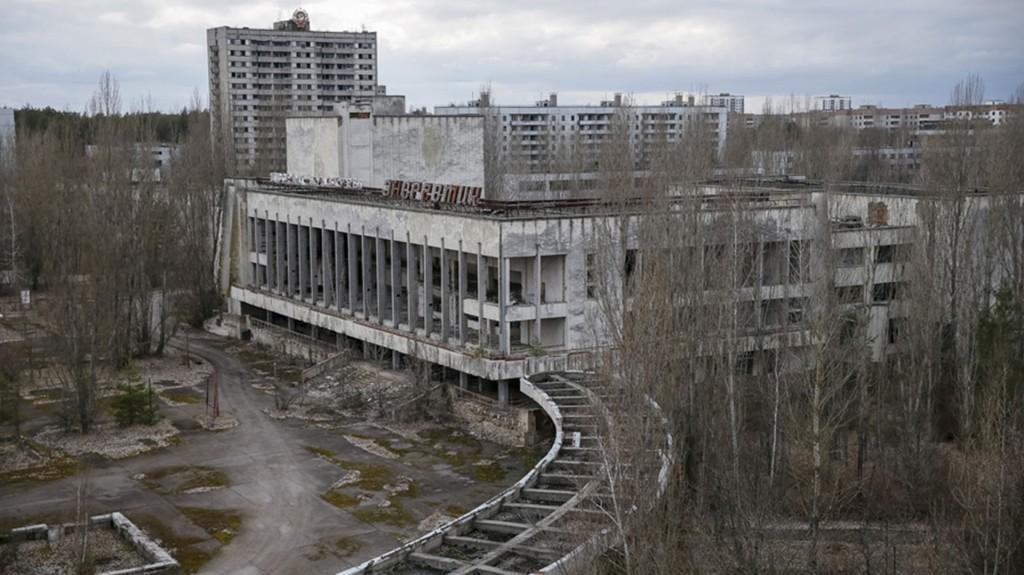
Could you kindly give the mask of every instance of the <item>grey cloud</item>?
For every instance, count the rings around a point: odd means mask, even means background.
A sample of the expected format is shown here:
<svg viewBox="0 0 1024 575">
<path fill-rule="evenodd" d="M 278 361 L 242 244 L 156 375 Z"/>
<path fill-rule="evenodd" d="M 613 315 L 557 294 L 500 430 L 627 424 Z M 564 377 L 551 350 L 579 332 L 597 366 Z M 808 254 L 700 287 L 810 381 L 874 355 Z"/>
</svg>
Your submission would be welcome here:
<svg viewBox="0 0 1024 575">
<path fill-rule="evenodd" d="M 989 97 L 1006 98 L 1024 78 L 1024 44 L 1019 38 L 1024 6 L 1019 0 L 934 0 L 846 2 L 833 1 L 729 0 L 696 3 L 673 0 L 545 0 L 381 0 L 363 3 L 305 2 L 315 28 L 356 29 L 363 25 L 379 32 L 381 81 L 394 93 L 405 93 L 416 106 L 467 100 L 485 81 L 493 85 L 500 102 L 527 102 L 550 91 L 561 91 L 569 102 L 621 90 L 656 99 L 677 90 L 725 90 L 753 95 L 840 92 L 854 95 L 858 102 L 900 105 L 919 102 L 944 103 L 952 85 L 967 73 L 978 72 L 986 79 Z M 0 29 L 0 104 L 19 105 L 26 103 L 81 109 L 102 69 L 111 69 L 119 78 L 128 101 L 150 95 L 155 105 L 167 109 L 186 105 L 195 87 L 206 93 L 205 29 L 222 25 L 264 27 L 296 7 L 279 1 L 241 3 L 224 0 L 112 0 L 106 1 L 7 0 Z"/>
</svg>

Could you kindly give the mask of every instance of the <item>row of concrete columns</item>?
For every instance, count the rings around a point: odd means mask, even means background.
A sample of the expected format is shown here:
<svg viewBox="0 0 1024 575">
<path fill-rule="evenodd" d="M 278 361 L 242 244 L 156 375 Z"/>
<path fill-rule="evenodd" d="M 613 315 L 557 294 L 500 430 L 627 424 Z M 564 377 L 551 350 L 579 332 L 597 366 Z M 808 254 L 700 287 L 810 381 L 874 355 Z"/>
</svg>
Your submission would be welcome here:
<svg viewBox="0 0 1024 575">
<path fill-rule="evenodd" d="M 479 243 L 468 251 L 460 240 L 455 246 L 430 246 L 426 237 L 382 237 L 379 230 L 343 228 L 310 218 L 301 219 L 264 213 L 251 215 L 250 250 L 264 256 L 258 259 L 249 285 L 271 292 L 392 327 L 405 329 L 444 341 L 454 340 L 464 346 L 470 339 L 467 317 L 461 303 L 468 297 L 475 297 L 481 304 L 476 344 L 486 348 L 494 344 L 504 353 L 510 352 L 509 330 L 505 307 L 499 305 L 498 342 L 489 341 L 494 322 L 482 318 L 483 304 L 486 300 L 490 257 L 484 256 Z M 502 258 L 499 247 L 498 286 L 499 301 L 507 302 L 509 298 L 509 272 L 507 258 Z M 434 286 L 435 262 L 440 272 L 440 322 L 435 321 Z M 476 294 L 468 293 L 471 261 L 477 270 Z M 538 251 L 536 273 L 539 294 L 540 260 Z M 540 320 L 538 316 L 536 327 L 539 334 Z"/>
</svg>

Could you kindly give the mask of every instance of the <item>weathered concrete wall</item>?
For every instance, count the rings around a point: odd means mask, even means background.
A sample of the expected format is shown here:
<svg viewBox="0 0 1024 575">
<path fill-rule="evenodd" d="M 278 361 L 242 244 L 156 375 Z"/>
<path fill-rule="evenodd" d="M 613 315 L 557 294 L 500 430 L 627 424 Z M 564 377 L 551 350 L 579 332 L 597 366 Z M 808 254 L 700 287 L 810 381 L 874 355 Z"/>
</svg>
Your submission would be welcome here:
<svg viewBox="0 0 1024 575">
<path fill-rule="evenodd" d="M 286 124 L 287 171 L 291 174 L 320 177 L 341 177 L 341 167 L 339 163 L 339 126 L 342 118 L 335 116 L 303 118 L 287 118 Z"/>
<path fill-rule="evenodd" d="M 287 169 L 290 174 L 307 176 L 352 178 L 370 187 L 383 188 L 390 179 L 483 187 L 484 181 L 483 144 L 484 135 L 483 118 L 478 116 L 457 116 L 443 117 L 400 115 L 388 116 L 372 116 L 368 107 L 342 106 L 337 116 L 287 119 Z"/>
<path fill-rule="evenodd" d="M 482 116 L 457 116 L 447 117 L 425 116 L 382 116 L 374 118 L 373 174 L 372 183 L 373 187 L 383 187 L 386 181 L 392 179 L 435 183 L 480 186 L 484 186 L 484 125 Z"/>
<path fill-rule="evenodd" d="M 472 397 L 466 392 L 455 392 L 451 405 L 453 414 L 476 436 L 502 445 L 514 447 L 523 447 L 533 444 L 536 439 L 536 431 L 533 413 L 536 410 L 516 407 L 501 407 L 494 403 Z"/>
<path fill-rule="evenodd" d="M 318 227 L 386 239 L 406 242 L 409 237 L 415 243 L 426 244 L 440 249 L 443 240 L 447 249 L 458 250 L 460 240 L 465 251 L 474 254 L 481 250 L 484 256 L 495 257 L 499 255 L 500 233 L 498 221 L 392 203 L 371 203 L 337 202 L 316 198 L 265 192 L 247 192 L 246 210 L 250 214 L 278 214 L 282 221 L 287 216 L 292 223 L 300 222 L 306 226 L 311 221 Z"/>
</svg>

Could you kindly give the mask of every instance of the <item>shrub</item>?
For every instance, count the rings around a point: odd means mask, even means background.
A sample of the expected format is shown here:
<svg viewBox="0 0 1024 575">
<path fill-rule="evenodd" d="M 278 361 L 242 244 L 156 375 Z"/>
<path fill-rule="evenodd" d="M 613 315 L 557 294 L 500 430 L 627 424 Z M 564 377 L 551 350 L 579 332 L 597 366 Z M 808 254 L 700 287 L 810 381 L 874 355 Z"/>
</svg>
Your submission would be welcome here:
<svg viewBox="0 0 1024 575">
<path fill-rule="evenodd" d="M 118 425 L 122 427 L 135 424 L 154 425 L 157 420 L 157 408 L 153 400 L 152 390 L 136 384 L 125 383 L 117 385 L 118 393 L 113 399 L 111 405 L 114 417 Z"/>
</svg>

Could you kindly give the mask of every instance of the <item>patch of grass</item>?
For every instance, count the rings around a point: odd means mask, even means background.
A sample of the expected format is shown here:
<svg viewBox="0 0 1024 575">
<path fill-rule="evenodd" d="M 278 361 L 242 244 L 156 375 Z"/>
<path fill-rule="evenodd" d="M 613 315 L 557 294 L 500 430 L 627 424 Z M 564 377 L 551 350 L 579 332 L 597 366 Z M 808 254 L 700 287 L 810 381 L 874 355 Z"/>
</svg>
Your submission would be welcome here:
<svg viewBox="0 0 1024 575">
<path fill-rule="evenodd" d="M 497 462 L 492 462 L 482 465 L 471 465 L 471 475 L 476 481 L 487 482 L 496 482 L 504 480 L 506 473 L 505 469 Z"/>
<path fill-rule="evenodd" d="M 454 504 L 450 504 L 444 508 L 445 513 L 453 517 L 459 517 L 465 514 L 470 510 L 462 506 Z"/>
<path fill-rule="evenodd" d="M 24 469 L 0 473 L 0 483 L 9 486 L 20 483 L 37 482 L 46 482 L 73 476 L 79 472 L 80 466 L 77 460 L 67 457 L 55 457 L 41 465 Z"/>
<path fill-rule="evenodd" d="M 393 443 L 391 440 L 382 438 L 373 438 L 372 441 L 378 445 L 398 455 L 403 455 L 409 453 L 410 449 L 405 449 L 393 447 Z"/>
<path fill-rule="evenodd" d="M 191 466 L 183 465 L 179 465 L 177 466 L 170 466 L 159 468 L 144 472 L 145 477 L 144 482 L 152 480 L 158 481 L 167 477 L 185 472 L 191 469 Z"/>
<path fill-rule="evenodd" d="M 192 507 L 177 507 L 192 523 L 203 529 L 223 545 L 228 545 L 238 532 L 241 526 L 241 516 L 234 510 L 227 510 Z"/>
<path fill-rule="evenodd" d="M 145 515 L 130 518 L 133 522 L 147 533 L 152 538 L 158 541 L 162 547 L 168 551 L 181 565 L 184 573 L 191 574 L 195 573 L 213 557 L 212 553 L 196 548 L 195 544 L 205 541 L 201 538 L 179 537 L 166 525 L 154 517 Z"/>
<path fill-rule="evenodd" d="M 417 484 L 414 482 L 410 481 L 407 490 L 397 493 L 396 492 L 396 496 L 401 497 L 411 498 L 415 498 L 419 496 L 419 492 Z"/>
<path fill-rule="evenodd" d="M 529 469 L 536 465 L 546 452 L 544 450 L 538 447 L 522 447 L 520 448 L 514 448 L 509 451 L 515 457 L 516 457 L 523 467 Z"/>
<path fill-rule="evenodd" d="M 333 452 L 327 449 L 307 445 L 303 448 L 312 454 L 317 456 L 329 462 L 337 465 L 341 465 L 340 461 L 338 460 Z"/>
<path fill-rule="evenodd" d="M 217 470 L 205 470 L 195 474 L 195 475 L 178 486 L 175 491 L 180 494 L 193 489 L 204 488 L 216 488 L 227 487 L 231 485 L 230 481 L 224 472 Z"/>
<path fill-rule="evenodd" d="M 394 474 L 392 470 L 384 465 L 374 464 L 348 463 L 347 467 L 360 471 L 360 480 L 356 485 L 362 489 L 369 491 L 379 491 L 383 489 L 386 484 L 394 482 Z"/>
<path fill-rule="evenodd" d="M 171 390 L 163 391 L 156 395 L 177 403 L 194 404 L 198 404 L 201 400 L 198 394 L 189 390 L 179 389 L 173 389 Z"/>
<path fill-rule="evenodd" d="M 190 574 L 198 573 L 201 568 L 213 558 L 213 553 L 208 552 L 193 546 L 181 548 L 175 556 L 185 573 Z"/>
<path fill-rule="evenodd" d="M 339 508 L 345 509 L 357 506 L 360 502 L 359 498 L 342 492 L 337 490 L 332 489 L 324 493 L 321 498 Z"/>
<path fill-rule="evenodd" d="M 144 473 L 145 477 L 140 480 L 148 488 L 159 493 L 167 494 L 171 493 L 180 494 L 192 489 L 207 487 L 227 487 L 232 484 L 224 472 L 203 466 L 194 466 L 180 465 L 154 469 Z M 177 475 L 183 476 L 184 480 L 178 479 L 179 483 L 172 489 L 163 487 L 161 481 Z"/>
<path fill-rule="evenodd" d="M 361 549 L 362 545 L 359 541 L 349 537 L 340 537 L 334 541 L 334 550 L 342 557 L 346 557 L 357 552 Z"/>
<path fill-rule="evenodd" d="M 356 485 L 360 488 L 369 491 L 381 491 L 385 485 L 394 481 L 394 472 L 386 465 L 349 462 L 339 459 L 333 452 L 327 449 L 307 445 L 303 447 L 309 452 L 344 469 L 359 470 L 360 478 Z"/>
<path fill-rule="evenodd" d="M 480 442 L 474 437 L 455 428 L 445 427 L 422 432 L 420 433 L 432 441 L 464 446 L 478 451 L 481 447 Z"/>
<path fill-rule="evenodd" d="M 381 523 L 397 527 L 403 527 L 416 523 L 411 514 L 392 497 L 389 507 L 370 507 L 358 509 L 353 511 L 353 515 L 362 521 L 367 523 L 376 524 Z"/>
</svg>

